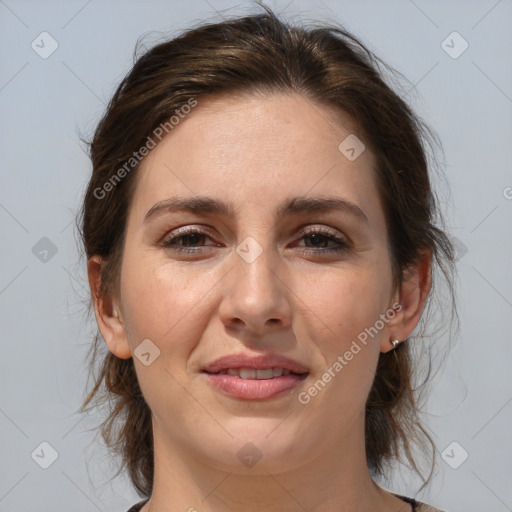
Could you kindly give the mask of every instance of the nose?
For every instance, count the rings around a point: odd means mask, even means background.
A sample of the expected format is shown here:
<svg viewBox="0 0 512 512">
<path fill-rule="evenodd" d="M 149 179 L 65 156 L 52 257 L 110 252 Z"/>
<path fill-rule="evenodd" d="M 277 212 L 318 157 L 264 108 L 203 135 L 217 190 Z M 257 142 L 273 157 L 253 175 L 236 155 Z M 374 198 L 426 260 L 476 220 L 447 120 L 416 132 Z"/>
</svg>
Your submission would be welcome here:
<svg viewBox="0 0 512 512">
<path fill-rule="evenodd" d="M 226 328 L 254 337 L 261 337 L 270 332 L 283 329 L 290 325 L 292 317 L 290 301 L 293 296 L 287 269 L 279 260 L 279 255 L 270 249 L 265 248 L 254 261 L 244 259 L 237 252 L 233 252 L 233 268 L 221 282 L 222 299 L 219 308 L 219 316 Z"/>
</svg>

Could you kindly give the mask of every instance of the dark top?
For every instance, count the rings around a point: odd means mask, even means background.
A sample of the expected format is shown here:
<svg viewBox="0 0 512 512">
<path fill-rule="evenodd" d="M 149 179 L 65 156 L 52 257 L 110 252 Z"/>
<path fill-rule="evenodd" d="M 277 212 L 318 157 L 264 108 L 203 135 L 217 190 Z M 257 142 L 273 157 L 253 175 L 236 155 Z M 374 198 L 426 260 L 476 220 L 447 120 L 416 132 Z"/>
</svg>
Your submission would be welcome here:
<svg viewBox="0 0 512 512">
<path fill-rule="evenodd" d="M 422 506 L 423 504 L 415 500 L 415 499 L 395 494 L 394 495 L 398 498 L 412 505 L 412 512 L 421 512 Z M 140 512 L 141 508 L 145 505 L 148 500 L 147 498 L 131 507 L 127 512 Z M 430 510 L 436 510 L 435 508 Z"/>
</svg>

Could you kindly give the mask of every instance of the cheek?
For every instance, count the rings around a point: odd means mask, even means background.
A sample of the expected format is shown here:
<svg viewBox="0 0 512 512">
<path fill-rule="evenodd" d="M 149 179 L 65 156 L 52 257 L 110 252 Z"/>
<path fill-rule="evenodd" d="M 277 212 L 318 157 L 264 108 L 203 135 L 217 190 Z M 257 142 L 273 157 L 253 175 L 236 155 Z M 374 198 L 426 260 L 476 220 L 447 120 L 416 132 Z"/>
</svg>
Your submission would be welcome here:
<svg viewBox="0 0 512 512">
<path fill-rule="evenodd" d="M 124 262 L 124 268 L 121 275 L 123 312 L 128 340 L 133 353 L 142 341 L 148 339 L 159 349 L 159 354 L 150 365 L 146 366 L 134 356 L 134 361 L 140 386 L 144 396 L 153 412 L 161 411 L 164 403 L 166 407 L 172 404 L 176 415 L 181 411 L 179 405 L 183 400 L 183 391 L 179 383 L 186 381 L 187 362 L 192 352 L 203 335 L 211 314 L 205 312 L 209 297 L 208 293 L 213 285 L 212 278 L 205 276 L 204 269 L 190 270 L 185 271 L 175 264 L 151 262 L 151 258 L 133 257 L 128 256 Z"/>
<path fill-rule="evenodd" d="M 322 397 L 315 401 L 320 410 L 327 401 L 333 406 L 332 411 L 347 410 L 362 410 L 373 381 L 376 366 L 380 351 L 381 329 L 376 333 L 372 330 L 386 306 L 387 281 L 377 270 L 377 266 L 368 265 L 364 267 L 341 269 L 329 274 L 319 274 L 310 282 L 307 290 L 303 289 L 301 294 L 308 309 L 308 335 L 310 340 L 314 340 L 317 350 L 321 353 L 325 368 L 321 369 L 317 378 L 326 383 L 325 388 L 320 382 L 316 387 L 319 391 L 311 389 L 312 395 Z"/>
<path fill-rule="evenodd" d="M 206 320 L 206 316 L 201 314 L 208 300 L 208 292 L 212 285 L 211 279 L 206 277 L 203 269 L 185 271 L 175 264 L 152 261 L 151 257 L 127 257 L 123 264 L 123 270 L 121 275 L 123 312 L 125 310 L 127 331 L 129 336 L 130 345 L 136 345 L 145 338 L 151 339 L 159 348 L 163 349 L 174 340 L 179 340 L 179 347 L 187 347 L 187 339 L 194 340 L 194 334 L 201 326 L 201 319 Z"/>
<path fill-rule="evenodd" d="M 367 327 L 374 324 L 385 304 L 385 280 L 380 279 L 374 267 L 370 265 L 343 269 L 337 269 L 333 272 L 327 273 L 320 273 L 313 279 L 305 283 L 300 296 L 312 314 L 312 318 L 316 318 L 316 323 L 322 326 L 321 330 L 330 341 L 334 347 L 343 347 L 346 342 L 350 343 L 349 337 L 356 336 Z"/>
</svg>

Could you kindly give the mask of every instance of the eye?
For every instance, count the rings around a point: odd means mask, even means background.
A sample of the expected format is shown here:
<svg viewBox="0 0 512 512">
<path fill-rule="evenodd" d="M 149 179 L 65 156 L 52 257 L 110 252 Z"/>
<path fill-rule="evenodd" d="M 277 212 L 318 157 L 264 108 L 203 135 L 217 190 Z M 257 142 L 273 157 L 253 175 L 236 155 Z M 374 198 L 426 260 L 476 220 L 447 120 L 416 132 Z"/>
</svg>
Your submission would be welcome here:
<svg viewBox="0 0 512 512">
<path fill-rule="evenodd" d="M 208 233 L 197 228 L 186 228 L 186 229 L 174 231 L 171 236 L 164 239 L 161 245 L 165 248 L 170 250 L 191 253 L 199 253 L 204 243 L 205 238 L 211 238 Z M 184 242 L 181 246 L 179 242 Z"/>
<path fill-rule="evenodd" d="M 309 240 L 311 245 L 305 244 L 304 252 L 313 254 L 338 253 L 350 249 L 350 244 L 343 238 L 336 235 L 330 231 L 324 228 L 310 228 L 307 230 L 303 231 L 299 240 Z M 169 237 L 165 238 L 161 244 L 165 249 L 186 253 L 200 253 L 205 245 L 206 239 L 213 240 L 209 233 L 197 228 L 186 228 L 172 232 Z M 327 247 L 329 243 L 335 246 Z M 215 247 L 219 244 L 211 244 Z"/>
<path fill-rule="evenodd" d="M 337 253 L 350 249 L 350 244 L 343 238 L 336 235 L 330 231 L 324 228 L 310 228 L 302 233 L 301 239 L 309 240 L 313 244 L 306 248 L 305 252 L 312 253 Z M 324 246 L 329 243 L 334 243 L 335 247 L 326 247 Z"/>
</svg>

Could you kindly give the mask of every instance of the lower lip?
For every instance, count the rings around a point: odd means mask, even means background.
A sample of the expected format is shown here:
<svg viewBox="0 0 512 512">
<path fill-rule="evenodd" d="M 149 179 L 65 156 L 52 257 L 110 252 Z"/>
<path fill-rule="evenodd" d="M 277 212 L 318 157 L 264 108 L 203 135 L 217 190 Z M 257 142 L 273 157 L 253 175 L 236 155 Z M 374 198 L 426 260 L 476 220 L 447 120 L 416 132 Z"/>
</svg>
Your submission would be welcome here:
<svg viewBox="0 0 512 512">
<path fill-rule="evenodd" d="M 226 374 L 213 374 L 204 372 L 207 376 L 209 381 L 216 389 L 221 391 L 232 397 L 250 400 L 262 400 L 274 397 L 288 390 L 294 389 L 306 378 L 308 374 L 295 375 L 291 374 L 286 376 L 275 377 L 270 379 L 244 379 Z"/>
</svg>

